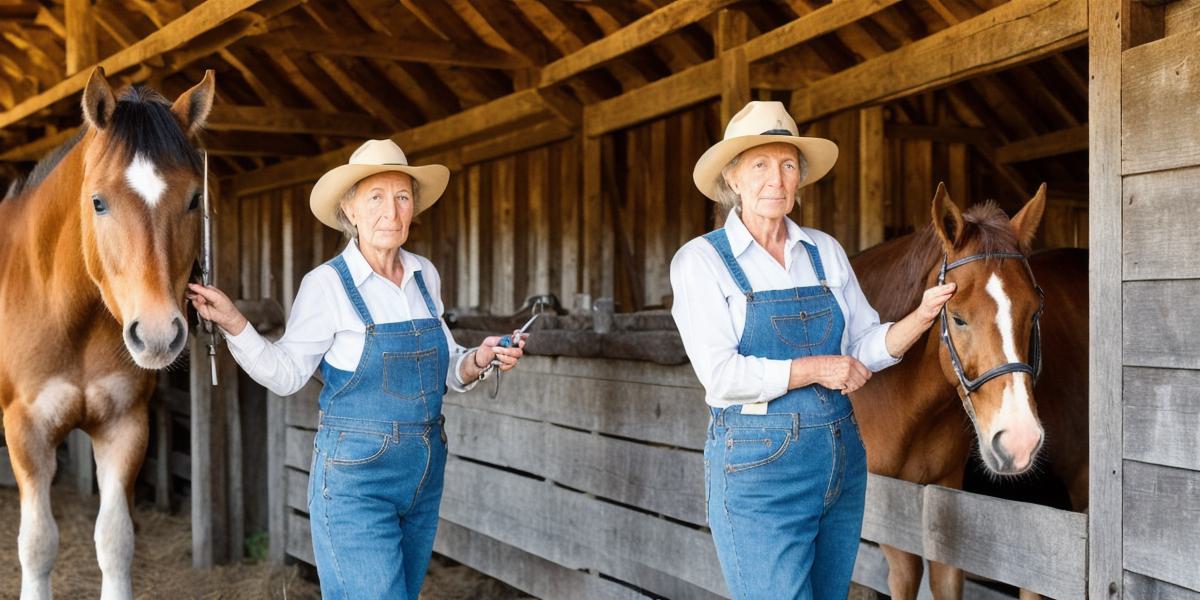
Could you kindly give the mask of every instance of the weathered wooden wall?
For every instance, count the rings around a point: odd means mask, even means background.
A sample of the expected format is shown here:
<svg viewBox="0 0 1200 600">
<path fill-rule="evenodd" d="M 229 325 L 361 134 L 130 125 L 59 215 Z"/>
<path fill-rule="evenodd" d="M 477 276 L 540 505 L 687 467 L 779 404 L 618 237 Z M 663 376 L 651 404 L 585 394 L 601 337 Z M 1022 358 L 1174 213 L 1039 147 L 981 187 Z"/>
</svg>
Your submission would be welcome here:
<svg viewBox="0 0 1200 600">
<path fill-rule="evenodd" d="M 450 450 L 437 551 L 542 598 L 645 598 L 647 593 L 669 598 L 720 598 L 727 594 L 706 524 L 702 452 L 707 422 L 702 390 L 689 366 L 666 367 L 641 362 L 533 356 L 506 378 L 498 398 L 490 399 L 484 388 L 445 397 L 446 427 Z M 1085 515 L 872 476 L 856 582 L 886 592 L 886 568 L 875 542 L 883 542 L 969 569 L 984 577 L 1026 587 L 1057 598 L 1084 598 L 1086 536 Z M 306 485 L 317 419 L 316 399 L 320 386 L 315 382 L 295 396 L 273 400 L 271 494 L 273 557 L 282 561 L 284 554 L 312 562 L 306 503 Z"/>
<path fill-rule="evenodd" d="M 1093 339 L 1121 340 L 1093 350 L 1092 440 L 1120 440 L 1120 444 L 1093 443 L 1092 469 L 1093 597 L 1123 585 L 1125 598 L 1200 598 L 1200 379 L 1200 345 L 1195 334 L 1200 328 L 1200 234 L 1195 190 L 1200 183 L 1200 121 L 1195 117 L 1200 81 L 1200 1 L 1190 0 L 1153 8 L 1117 2 L 1095 8 L 1102 16 L 1093 30 L 1093 59 L 1101 98 L 1093 97 L 1093 195 L 1097 240 L 1092 267 Z"/>
</svg>

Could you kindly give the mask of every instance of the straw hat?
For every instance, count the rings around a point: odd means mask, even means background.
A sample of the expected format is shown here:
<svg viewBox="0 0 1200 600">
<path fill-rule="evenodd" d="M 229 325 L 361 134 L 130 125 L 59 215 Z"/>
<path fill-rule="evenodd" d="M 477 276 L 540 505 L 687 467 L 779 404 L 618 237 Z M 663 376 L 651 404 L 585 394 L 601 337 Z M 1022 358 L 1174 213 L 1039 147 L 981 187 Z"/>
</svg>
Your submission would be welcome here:
<svg viewBox="0 0 1200 600">
<path fill-rule="evenodd" d="M 414 215 L 423 211 L 435 203 L 446 189 L 449 177 L 449 169 L 442 165 L 410 166 L 404 153 L 396 143 L 389 139 L 369 140 L 363 144 L 351 155 L 348 164 L 339 166 L 325 173 L 313 187 L 310 196 L 310 208 L 314 215 L 324 224 L 335 229 L 341 229 L 336 217 L 336 211 L 347 190 L 363 178 L 379 173 L 392 171 L 409 174 L 419 185 Z"/>
<path fill-rule="evenodd" d="M 796 146 L 807 162 L 807 177 L 801 182 L 802 186 L 812 184 L 828 173 L 838 158 L 838 149 L 835 143 L 827 139 L 799 136 L 797 125 L 780 101 L 751 101 L 731 119 L 725 130 L 724 139 L 711 147 L 699 158 L 694 169 L 693 178 L 696 186 L 708 198 L 716 200 L 716 181 L 722 170 L 733 158 L 745 150 L 757 146 L 772 143 L 787 143 Z"/>
</svg>

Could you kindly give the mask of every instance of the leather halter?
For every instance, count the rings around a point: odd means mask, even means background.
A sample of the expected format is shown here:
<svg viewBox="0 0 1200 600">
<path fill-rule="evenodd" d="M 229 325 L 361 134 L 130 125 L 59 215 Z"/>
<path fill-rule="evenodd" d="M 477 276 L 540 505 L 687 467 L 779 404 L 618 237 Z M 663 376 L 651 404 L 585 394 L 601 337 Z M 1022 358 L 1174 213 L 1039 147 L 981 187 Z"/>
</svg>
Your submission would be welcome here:
<svg viewBox="0 0 1200 600">
<path fill-rule="evenodd" d="M 959 395 L 972 422 L 977 420 L 970 394 L 976 391 L 985 383 L 1002 375 L 1018 373 L 1025 373 L 1031 375 L 1035 383 L 1040 375 L 1042 364 L 1040 330 L 1040 318 L 1044 308 L 1044 293 L 1037 284 L 1026 256 L 1019 253 L 992 253 L 972 255 L 952 262 L 948 262 L 948 255 L 944 256 L 943 264 L 938 276 L 938 285 L 944 284 L 948 272 L 956 268 L 976 261 L 990 259 L 1016 259 L 1022 261 L 1038 294 L 1039 304 L 1032 321 L 1032 329 L 1028 353 L 1030 363 L 1017 362 L 1005 363 L 995 367 L 972 379 L 968 378 L 963 369 L 962 362 L 949 332 L 947 304 L 940 309 L 940 335 L 948 351 L 953 369 L 959 381 Z"/>
</svg>

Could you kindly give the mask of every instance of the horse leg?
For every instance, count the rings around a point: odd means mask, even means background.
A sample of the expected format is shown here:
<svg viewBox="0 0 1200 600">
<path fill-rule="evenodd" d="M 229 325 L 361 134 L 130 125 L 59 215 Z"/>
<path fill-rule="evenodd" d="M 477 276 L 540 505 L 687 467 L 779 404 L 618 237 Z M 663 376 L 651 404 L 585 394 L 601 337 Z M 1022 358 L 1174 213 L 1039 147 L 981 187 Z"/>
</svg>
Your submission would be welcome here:
<svg viewBox="0 0 1200 600">
<path fill-rule="evenodd" d="M 15 401 L 4 414 L 4 426 L 14 473 L 19 489 L 21 518 L 18 539 L 18 553 L 22 571 L 21 580 L 21 600 L 49 600 L 52 596 L 50 576 L 58 551 L 58 529 L 51 511 L 50 487 L 57 467 L 55 451 L 57 444 L 47 426 L 34 411 Z M 34 405 L 40 410 L 42 398 L 40 394 Z M 57 391 L 68 392 L 67 385 Z"/>
<path fill-rule="evenodd" d="M 942 563 L 930 561 L 930 589 L 935 600 L 962 600 L 964 575 L 961 569 Z"/>
<path fill-rule="evenodd" d="M 915 600 L 918 592 L 924 566 L 922 557 L 885 545 L 879 545 L 884 553 L 889 566 L 888 583 L 891 599 L 896 600 Z"/>
<path fill-rule="evenodd" d="M 144 400 L 135 401 L 128 411 L 117 415 L 93 428 L 91 434 L 97 467 L 97 477 L 100 494 L 100 508 L 96 521 L 94 537 L 99 565 L 103 575 L 101 594 L 102 600 L 121 600 L 132 599 L 131 565 L 134 547 L 134 530 L 131 516 L 132 496 L 134 481 L 143 461 L 148 440 L 147 404 Z"/>
</svg>

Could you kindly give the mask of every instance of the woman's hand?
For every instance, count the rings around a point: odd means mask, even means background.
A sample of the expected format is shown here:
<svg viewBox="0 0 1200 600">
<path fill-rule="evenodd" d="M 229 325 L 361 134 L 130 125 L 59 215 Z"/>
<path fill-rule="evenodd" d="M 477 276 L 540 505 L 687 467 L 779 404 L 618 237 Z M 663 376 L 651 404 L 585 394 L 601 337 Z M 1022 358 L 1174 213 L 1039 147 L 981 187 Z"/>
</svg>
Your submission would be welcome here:
<svg viewBox="0 0 1200 600">
<path fill-rule="evenodd" d="M 847 394 L 857 391 L 871 378 L 871 372 L 863 364 L 852 356 L 838 355 L 829 355 L 794 359 L 792 362 L 789 389 L 803 387 L 814 383 L 833 390 L 840 390 Z"/>
<path fill-rule="evenodd" d="M 941 309 L 953 295 L 956 290 L 956 284 L 952 282 L 927 289 L 924 293 L 921 303 L 915 311 L 918 319 L 928 327 L 939 314 Z"/>
<path fill-rule="evenodd" d="M 189 283 L 187 297 L 192 303 L 200 317 L 212 322 L 231 335 L 239 335 L 248 324 L 247 320 L 234 304 L 222 291 L 215 287 Z"/>
<path fill-rule="evenodd" d="M 956 283 L 948 283 L 927 289 L 924 293 L 920 305 L 911 313 L 893 324 L 889 329 L 886 335 L 885 341 L 889 354 L 894 357 L 901 357 L 919 339 L 923 336 L 938 316 L 942 308 L 956 292 Z"/>
<path fill-rule="evenodd" d="M 508 348 L 499 346 L 501 336 L 492 336 L 484 339 L 473 358 L 476 362 L 476 366 L 484 365 L 484 367 L 495 359 L 499 360 L 499 370 L 508 371 L 515 367 L 522 356 L 525 343 L 525 335 L 521 335 L 517 344 Z"/>
</svg>

